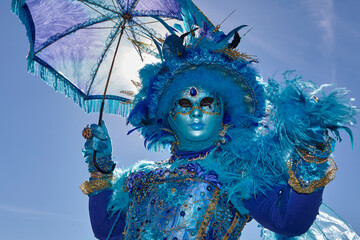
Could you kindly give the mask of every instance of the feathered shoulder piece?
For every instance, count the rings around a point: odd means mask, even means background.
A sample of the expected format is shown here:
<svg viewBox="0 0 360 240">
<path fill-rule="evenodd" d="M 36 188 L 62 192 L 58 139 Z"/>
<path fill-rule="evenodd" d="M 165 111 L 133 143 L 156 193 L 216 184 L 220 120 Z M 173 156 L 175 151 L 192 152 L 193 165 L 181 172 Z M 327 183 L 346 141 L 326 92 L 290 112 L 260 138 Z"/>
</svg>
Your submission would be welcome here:
<svg viewBox="0 0 360 240">
<path fill-rule="evenodd" d="M 352 131 L 348 128 L 356 123 L 355 115 L 359 112 L 359 109 L 351 104 L 352 99 L 347 97 L 349 91 L 343 88 L 328 90 L 332 85 L 326 85 L 316 86 L 313 82 L 305 81 L 300 76 L 294 76 L 294 71 L 289 71 L 284 74 L 285 81 L 283 85 L 270 78 L 266 89 L 267 97 L 270 103 L 271 109 L 270 118 L 274 124 L 274 128 L 280 140 L 280 143 L 285 147 L 301 146 L 305 144 L 312 145 L 322 144 L 326 139 L 328 132 L 333 134 L 336 140 L 341 141 L 339 130 L 343 129 L 347 132 L 352 140 Z"/>
<path fill-rule="evenodd" d="M 345 89 L 341 88 L 325 91 L 332 85 L 323 85 L 319 87 L 309 81 L 304 81 L 298 76 L 293 77 L 293 71 L 284 73 L 285 81 L 282 85 L 273 80 L 270 80 L 266 89 L 267 97 L 270 103 L 270 119 L 273 126 L 273 133 L 285 158 L 289 176 L 288 183 L 294 190 L 300 193 L 311 193 L 323 187 L 335 178 L 335 174 L 337 167 L 331 156 L 336 140 L 341 141 L 339 130 L 343 129 L 348 133 L 352 143 L 352 133 L 349 127 L 355 124 L 356 121 L 355 116 L 359 111 L 356 107 L 351 105 L 352 100 L 346 97 L 349 91 Z"/>
</svg>

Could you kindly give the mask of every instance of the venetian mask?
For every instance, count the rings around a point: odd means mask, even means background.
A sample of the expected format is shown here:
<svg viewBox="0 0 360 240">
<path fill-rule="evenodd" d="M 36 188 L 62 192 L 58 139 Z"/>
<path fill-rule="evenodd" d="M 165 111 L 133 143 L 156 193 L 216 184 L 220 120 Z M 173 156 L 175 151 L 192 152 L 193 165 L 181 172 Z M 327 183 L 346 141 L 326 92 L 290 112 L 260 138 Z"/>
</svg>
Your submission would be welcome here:
<svg viewBox="0 0 360 240">
<path fill-rule="evenodd" d="M 196 143 L 204 143 L 204 145 L 212 145 L 217 139 L 223 118 L 223 104 L 220 98 L 204 89 L 197 87 L 189 87 L 180 92 L 174 102 L 168 116 L 168 121 L 170 126 L 180 142 L 180 147 L 191 148 L 191 146 L 186 146 Z"/>
</svg>

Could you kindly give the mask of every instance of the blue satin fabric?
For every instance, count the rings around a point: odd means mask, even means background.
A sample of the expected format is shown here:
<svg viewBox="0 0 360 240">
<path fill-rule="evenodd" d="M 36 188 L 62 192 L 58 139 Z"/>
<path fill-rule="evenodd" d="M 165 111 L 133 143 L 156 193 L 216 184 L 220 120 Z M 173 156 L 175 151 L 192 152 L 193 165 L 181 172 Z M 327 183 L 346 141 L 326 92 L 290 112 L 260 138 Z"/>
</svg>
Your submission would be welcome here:
<svg viewBox="0 0 360 240">
<path fill-rule="evenodd" d="M 122 234 L 124 230 L 125 224 L 125 219 L 126 213 L 117 213 L 110 217 L 107 211 L 107 207 L 113 191 L 108 191 L 104 191 L 90 197 L 89 200 L 89 213 L 92 227 L 95 237 L 102 240 L 109 239 L 115 240 L 116 239 L 122 239 Z"/>
<path fill-rule="evenodd" d="M 265 228 L 263 228 L 261 232 L 261 236 L 263 240 L 340 240 L 360 240 L 360 236 L 356 233 L 352 227 L 330 208 L 324 203 L 320 206 L 319 213 L 311 227 L 306 233 L 299 236 L 288 238 L 277 234 Z"/>
<path fill-rule="evenodd" d="M 245 202 L 245 205 L 254 219 L 266 228 L 283 236 L 288 237 L 300 235 L 306 232 L 312 225 L 318 213 L 318 210 L 322 201 L 323 188 L 316 191 L 310 194 L 300 194 L 295 191 L 288 185 L 276 185 L 271 191 L 260 195 Z"/>
</svg>

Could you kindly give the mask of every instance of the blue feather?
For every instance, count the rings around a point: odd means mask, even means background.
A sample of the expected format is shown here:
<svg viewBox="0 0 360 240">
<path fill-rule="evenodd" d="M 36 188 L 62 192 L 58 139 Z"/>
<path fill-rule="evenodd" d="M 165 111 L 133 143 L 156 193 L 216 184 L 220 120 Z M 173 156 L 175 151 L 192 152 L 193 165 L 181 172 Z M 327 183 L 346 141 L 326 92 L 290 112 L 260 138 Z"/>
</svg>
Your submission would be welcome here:
<svg viewBox="0 0 360 240">
<path fill-rule="evenodd" d="M 170 34 L 175 34 L 175 33 L 177 30 L 169 25 L 162 19 L 159 17 L 154 15 L 150 15 L 150 17 L 152 17 L 158 21 L 168 30 Z"/>
<path fill-rule="evenodd" d="M 274 80 L 270 78 L 267 89 L 267 95 L 273 107 L 272 119 L 278 136 L 282 145 L 292 150 L 293 146 L 299 146 L 306 144 L 314 146 L 323 142 L 326 138 L 327 129 L 331 131 L 339 141 L 341 140 L 339 130 L 343 128 L 349 135 L 352 142 L 353 139 L 351 131 L 347 126 L 353 125 L 356 121 L 355 116 L 359 110 L 350 104 L 350 99 L 346 98 L 348 92 L 344 89 L 334 89 L 329 93 L 325 93 L 324 88 L 330 86 L 328 85 L 319 87 L 309 81 L 304 81 L 298 76 L 293 76 L 293 71 L 288 71 L 284 75 L 286 81 L 282 86 Z"/>
</svg>

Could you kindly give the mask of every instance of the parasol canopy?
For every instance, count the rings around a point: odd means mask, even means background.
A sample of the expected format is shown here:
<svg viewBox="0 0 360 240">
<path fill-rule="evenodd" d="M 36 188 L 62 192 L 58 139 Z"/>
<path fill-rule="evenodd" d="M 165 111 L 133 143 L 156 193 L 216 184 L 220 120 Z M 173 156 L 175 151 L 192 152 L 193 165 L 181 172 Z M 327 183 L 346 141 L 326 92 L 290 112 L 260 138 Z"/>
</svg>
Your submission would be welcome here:
<svg viewBox="0 0 360 240">
<path fill-rule="evenodd" d="M 189 31 L 195 27 L 205 25 L 214 26 L 190 0 L 26 0 L 12 0 L 12 10 L 20 19 L 26 27 L 30 46 L 28 57 L 28 68 L 31 73 L 38 73 L 40 77 L 57 91 L 64 93 L 87 112 L 102 112 L 101 105 L 103 98 L 105 103 L 103 107 L 104 112 L 127 116 L 132 107 L 132 101 L 140 85 L 138 78 L 138 70 L 148 63 L 154 63 L 161 60 L 161 52 L 159 48 L 169 30 L 160 21 L 165 22 L 180 34 Z M 181 21 L 186 17 L 188 21 Z"/>
</svg>

